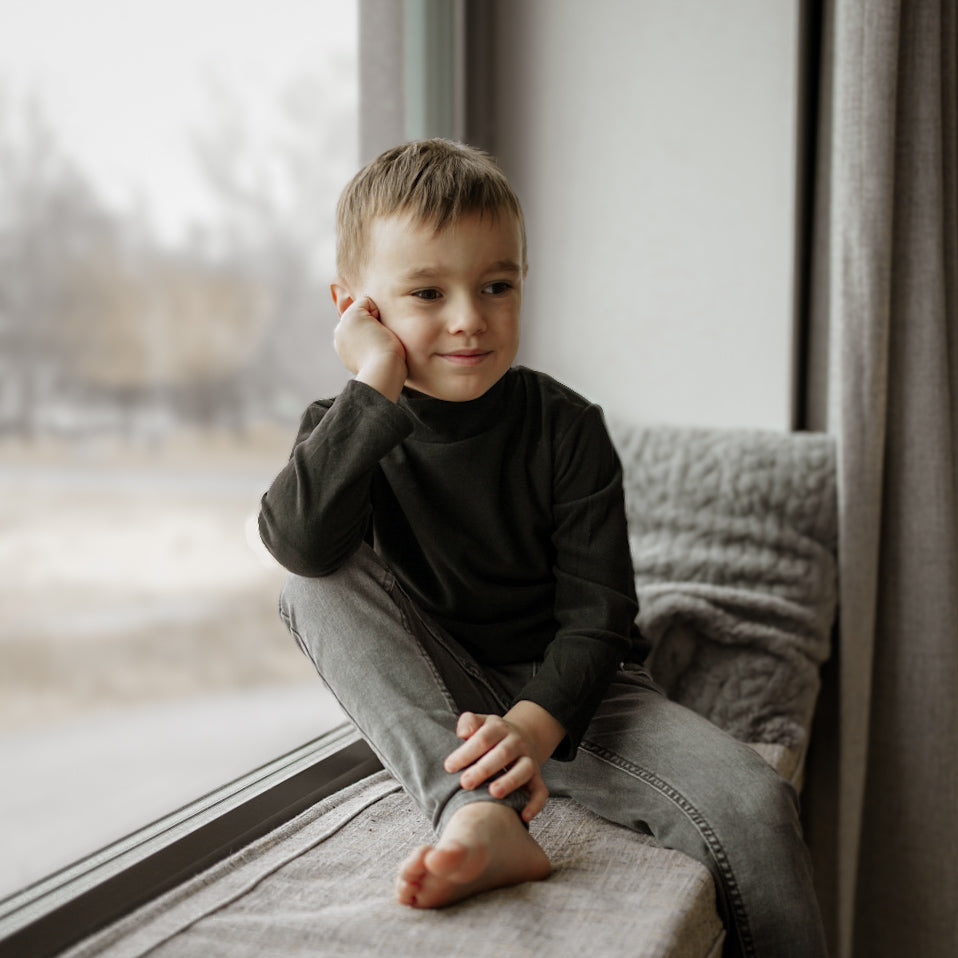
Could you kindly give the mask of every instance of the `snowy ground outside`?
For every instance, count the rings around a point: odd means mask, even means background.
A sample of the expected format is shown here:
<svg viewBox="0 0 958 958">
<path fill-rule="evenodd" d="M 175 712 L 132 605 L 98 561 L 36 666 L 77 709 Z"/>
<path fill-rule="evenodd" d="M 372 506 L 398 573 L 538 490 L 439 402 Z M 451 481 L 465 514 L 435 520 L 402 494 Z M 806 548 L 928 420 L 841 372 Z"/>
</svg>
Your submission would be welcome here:
<svg viewBox="0 0 958 958">
<path fill-rule="evenodd" d="M 184 436 L 145 448 L 105 441 L 79 446 L 42 441 L 27 448 L 0 442 L 0 782 L 0 898 L 319 735 L 342 720 L 342 714 L 278 619 L 275 602 L 285 574 L 264 557 L 253 524 L 260 496 L 288 453 L 289 431 L 263 429 L 240 444 L 226 437 Z"/>
</svg>

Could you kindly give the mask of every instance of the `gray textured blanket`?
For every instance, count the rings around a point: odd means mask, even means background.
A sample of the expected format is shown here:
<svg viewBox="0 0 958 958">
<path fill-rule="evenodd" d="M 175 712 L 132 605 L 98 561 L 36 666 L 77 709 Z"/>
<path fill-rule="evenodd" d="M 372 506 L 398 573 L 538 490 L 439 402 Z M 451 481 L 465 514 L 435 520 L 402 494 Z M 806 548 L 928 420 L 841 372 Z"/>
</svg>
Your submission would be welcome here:
<svg viewBox="0 0 958 958">
<path fill-rule="evenodd" d="M 837 595 L 835 553 L 837 531 L 834 444 L 828 435 L 634 426 L 612 423 L 610 427 L 623 462 L 630 538 L 640 604 L 639 627 L 652 646 L 648 665 L 671 697 L 701 713 L 743 741 L 776 744 L 803 751 L 818 689 L 819 666 L 828 656 Z"/>
</svg>

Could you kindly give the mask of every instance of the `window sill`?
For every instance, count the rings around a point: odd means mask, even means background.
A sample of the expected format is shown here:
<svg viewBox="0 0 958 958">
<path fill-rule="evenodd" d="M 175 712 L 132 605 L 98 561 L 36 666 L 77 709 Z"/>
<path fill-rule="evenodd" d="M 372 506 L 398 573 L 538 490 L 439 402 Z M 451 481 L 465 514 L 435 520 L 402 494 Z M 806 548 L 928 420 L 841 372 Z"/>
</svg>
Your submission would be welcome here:
<svg viewBox="0 0 958 958">
<path fill-rule="evenodd" d="M 291 818 L 319 800 L 381 768 L 379 761 L 350 725 L 341 725 L 323 736 L 221 788 L 71 866 L 1 901 L 0 906 L 0 949 L 5 955 L 39 957 L 55 954 L 189 878 Z"/>
</svg>

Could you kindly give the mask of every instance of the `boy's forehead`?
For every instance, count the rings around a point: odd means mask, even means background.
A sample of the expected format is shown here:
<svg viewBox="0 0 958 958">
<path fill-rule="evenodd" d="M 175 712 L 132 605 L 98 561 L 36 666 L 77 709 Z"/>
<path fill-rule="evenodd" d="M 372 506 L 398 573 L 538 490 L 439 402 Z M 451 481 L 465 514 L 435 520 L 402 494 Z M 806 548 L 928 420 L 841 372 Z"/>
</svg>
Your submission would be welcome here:
<svg viewBox="0 0 958 958">
<path fill-rule="evenodd" d="M 514 261 L 521 270 L 522 249 L 520 225 L 513 214 L 506 209 L 495 214 L 466 213 L 441 227 L 412 213 L 397 213 L 378 216 L 371 223 L 367 233 L 366 263 L 376 260 L 382 265 L 388 260 L 398 267 L 421 260 L 441 258 L 449 251 L 450 243 L 473 251 L 477 260 L 490 257 L 495 261 Z"/>
</svg>

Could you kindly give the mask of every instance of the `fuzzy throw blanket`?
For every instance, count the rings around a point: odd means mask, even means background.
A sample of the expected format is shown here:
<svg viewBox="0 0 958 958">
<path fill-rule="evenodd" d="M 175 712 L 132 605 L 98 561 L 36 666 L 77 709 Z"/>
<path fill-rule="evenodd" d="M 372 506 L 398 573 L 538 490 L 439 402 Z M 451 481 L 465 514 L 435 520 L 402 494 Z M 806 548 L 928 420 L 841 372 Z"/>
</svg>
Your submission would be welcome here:
<svg viewBox="0 0 958 958">
<path fill-rule="evenodd" d="M 670 697 L 702 714 L 742 741 L 783 746 L 803 754 L 818 690 L 820 665 L 828 656 L 836 605 L 836 503 L 834 442 L 827 435 L 613 424 L 609 427 L 623 463 L 629 532 L 640 607 L 638 627 L 652 648 L 646 664 Z"/>
</svg>

